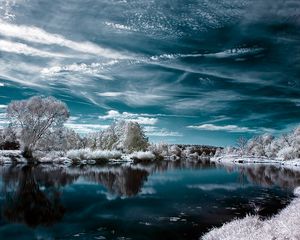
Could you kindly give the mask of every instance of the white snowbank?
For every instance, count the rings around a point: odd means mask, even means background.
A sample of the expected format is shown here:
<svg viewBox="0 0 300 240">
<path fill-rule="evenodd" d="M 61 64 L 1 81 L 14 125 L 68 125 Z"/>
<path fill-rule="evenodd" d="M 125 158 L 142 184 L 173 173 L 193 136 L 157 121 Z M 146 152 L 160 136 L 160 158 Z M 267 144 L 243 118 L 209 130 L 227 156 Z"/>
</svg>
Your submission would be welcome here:
<svg viewBox="0 0 300 240">
<path fill-rule="evenodd" d="M 142 152 L 144 151 L 139 151 L 135 152 L 129 155 L 130 158 L 134 159 L 143 160 L 150 161 L 155 160 L 155 155 L 150 151 Z"/>
<path fill-rule="evenodd" d="M 0 164 L 10 164 L 14 162 L 21 163 L 25 163 L 26 161 L 26 159 L 21 155 L 21 151 L 19 150 L 0 150 Z"/>
<path fill-rule="evenodd" d="M 272 239 L 281 240 L 289 239 L 293 240 L 300 239 L 300 187 L 295 189 L 294 193 L 297 198 L 292 201 L 288 206 L 279 213 L 273 217 L 269 219 L 264 221 L 260 220 L 258 216 L 248 216 L 242 219 L 238 219 L 231 222 L 225 224 L 219 228 L 213 229 L 201 238 L 203 240 L 260 240 L 262 239 L 267 240 L 274 240 Z"/>
<path fill-rule="evenodd" d="M 209 160 L 212 162 L 228 165 L 227 164 L 235 165 L 233 164 L 263 164 L 274 165 L 295 170 L 300 170 L 300 159 L 289 160 L 275 159 L 271 159 L 264 157 L 252 157 L 233 155 L 223 155 L 225 156 L 214 157 Z"/>
<path fill-rule="evenodd" d="M 110 150 L 96 150 L 94 151 L 90 149 L 80 149 L 76 150 L 70 150 L 66 153 L 66 157 L 73 160 L 104 160 L 117 159 L 121 158 L 122 154 L 120 151 L 114 150 L 108 151 Z"/>
</svg>

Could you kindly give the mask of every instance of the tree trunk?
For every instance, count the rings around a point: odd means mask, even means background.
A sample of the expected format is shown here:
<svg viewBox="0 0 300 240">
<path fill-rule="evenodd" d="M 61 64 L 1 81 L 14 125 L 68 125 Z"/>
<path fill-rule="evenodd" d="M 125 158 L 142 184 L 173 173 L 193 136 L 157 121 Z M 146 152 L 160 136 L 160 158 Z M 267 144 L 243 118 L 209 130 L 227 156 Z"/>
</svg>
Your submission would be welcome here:
<svg viewBox="0 0 300 240">
<path fill-rule="evenodd" d="M 33 159 L 32 150 L 27 146 L 25 147 L 24 148 L 22 154 L 22 156 L 28 160 L 28 161 L 32 161 Z"/>
</svg>

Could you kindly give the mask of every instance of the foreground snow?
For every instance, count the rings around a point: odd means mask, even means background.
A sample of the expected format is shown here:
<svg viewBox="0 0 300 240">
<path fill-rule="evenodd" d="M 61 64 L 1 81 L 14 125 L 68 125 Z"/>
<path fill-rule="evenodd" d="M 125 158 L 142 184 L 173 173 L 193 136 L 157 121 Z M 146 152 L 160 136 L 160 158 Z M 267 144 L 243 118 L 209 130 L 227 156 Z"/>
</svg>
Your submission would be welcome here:
<svg viewBox="0 0 300 240">
<path fill-rule="evenodd" d="M 134 152 L 130 154 L 126 154 L 116 150 L 92 150 L 88 148 L 84 149 L 69 150 L 68 152 L 59 151 L 44 152 L 40 151 L 34 152 L 34 157 L 38 162 L 43 163 L 49 163 L 69 165 L 73 163 L 88 164 L 92 164 L 109 161 L 112 162 L 132 162 L 135 160 L 150 162 L 155 160 L 156 156 L 150 151 L 140 151 Z M 21 151 L 6 151 L 0 150 L 0 164 L 25 163 L 28 161 L 21 155 Z"/>
<path fill-rule="evenodd" d="M 116 159 L 120 159 L 122 155 L 123 154 L 119 151 L 115 150 L 96 150 L 94 151 L 90 149 L 80 149 L 76 150 L 70 150 L 66 153 L 66 157 L 67 157 L 73 160 L 103 160 Z"/>
<path fill-rule="evenodd" d="M 264 157 L 252 157 L 233 155 L 223 155 L 225 156 L 214 157 L 209 160 L 213 162 L 226 165 L 231 164 L 229 165 L 236 164 L 263 164 L 280 166 L 286 168 L 297 170 L 300 170 L 300 159 L 289 160 L 275 159 L 271 159 Z"/>
<path fill-rule="evenodd" d="M 24 163 L 28 161 L 23 157 L 21 155 L 21 151 L 17 150 L 1 150 L 0 153 L 0 164 L 11 164 L 13 162 L 20 163 Z"/>
<path fill-rule="evenodd" d="M 248 216 L 242 219 L 235 220 L 231 222 L 225 224 L 221 227 L 212 230 L 201 238 L 203 240 L 260 240 L 262 239 L 267 240 L 271 240 L 275 239 L 280 240 L 290 239 L 293 240 L 300 239 L 300 196 L 300 186 L 294 190 L 294 194 L 298 197 L 292 201 L 289 205 L 278 214 L 273 217 L 269 219 L 264 221 L 260 220 L 258 216 Z"/>
</svg>

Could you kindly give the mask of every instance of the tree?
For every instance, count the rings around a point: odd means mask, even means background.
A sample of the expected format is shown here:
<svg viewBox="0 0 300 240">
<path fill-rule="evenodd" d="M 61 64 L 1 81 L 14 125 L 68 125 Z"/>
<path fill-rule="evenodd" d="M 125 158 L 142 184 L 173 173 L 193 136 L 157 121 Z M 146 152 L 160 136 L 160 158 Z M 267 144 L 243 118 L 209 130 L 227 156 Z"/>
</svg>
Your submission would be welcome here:
<svg viewBox="0 0 300 240">
<path fill-rule="evenodd" d="M 42 138 L 37 142 L 36 149 L 43 151 L 49 151 L 53 150 L 58 151 L 63 151 L 67 150 L 74 149 L 82 148 L 81 143 L 82 139 L 79 134 L 74 131 L 74 130 L 64 127 L 57 129 L 53 131 L 48 130 L 44 137 Z"/>
<path fill-rule="evenodd" d="M 148 138 L 146 137 L 142 128 L 137 122 L 125 121 L 119 121 L 114 123 L 108 128 L 106 130 L 91 134 L 87 135 L 87 146 L 92 149 L 96 149 L 111 150 L 115 149 L 120 150 L 127 152 L 139 151 L 147 149 L 148 145 Z"/>
<path fill-rule="evenodd" d="M 246 154 L 248 140 L 244 137 L 242 136 L 237 139 L 237 143 L 236 144 L 239 151 L 242 156 Z"/>
<path fill-rule="evenodd" d="M 120 121 L 114 126 L 115 130 L 116 131 L 114 131 L 117 136 L 117 141 L 114 145 L 116 149 L 120 149 L 126 152 L 130 152 L 144 150 L 148 147 L 148 138 L 146 137 L 144 132 L 142 128 L 137 122 L 125 121 Z"/>
<path fill-rule="evenodd" d="M 23 150 L 23 156 L 28 158 L 32 158 L 32 152 L 39 141 L 48 134 L 58 129 L 62 128 L 64 123 L 69 117 L 69 112 L 67 106 L 62 102 L 58 100 L 53 97 L 46 97 L 36 96 L 28 99 L 29 100 L 14 101 L 9 104 L 7 110 L 7 115 L 10 121 L 11 125 L 20 131 L 20 138 Z"/>
</svg>

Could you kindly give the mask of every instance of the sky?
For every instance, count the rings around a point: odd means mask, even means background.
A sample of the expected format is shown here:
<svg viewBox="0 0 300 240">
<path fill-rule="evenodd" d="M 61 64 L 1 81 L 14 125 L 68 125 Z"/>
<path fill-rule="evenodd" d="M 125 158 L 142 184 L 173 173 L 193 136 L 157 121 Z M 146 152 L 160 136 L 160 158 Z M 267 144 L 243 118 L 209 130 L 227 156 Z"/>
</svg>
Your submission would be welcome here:
<svg viewBox="0 0 300 240">
<path fill-rule="evenodd" d="M 234 143 L 239 136 L 249 137 L 260 134 L 267 133 L 276 135 L 290 130 L 300 123 L 300 2 L 296 0 L 184 0 L 63 0 L 0 0 L 0 126 L 6 125 L 5 110 L 10 101 L 29 98 L 34 95 L 53 96 L 65 102 L 70 109 L 71 117 L 65 125 L 83 134 L 104 129 L 114 121 L 123 119 L 139 122 L 144 128 L 147 136 L 154 142 L 206 144 L 223 146 Z"/>
</svg>

